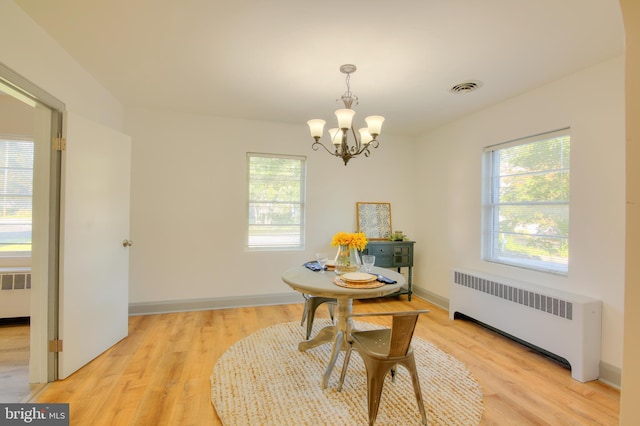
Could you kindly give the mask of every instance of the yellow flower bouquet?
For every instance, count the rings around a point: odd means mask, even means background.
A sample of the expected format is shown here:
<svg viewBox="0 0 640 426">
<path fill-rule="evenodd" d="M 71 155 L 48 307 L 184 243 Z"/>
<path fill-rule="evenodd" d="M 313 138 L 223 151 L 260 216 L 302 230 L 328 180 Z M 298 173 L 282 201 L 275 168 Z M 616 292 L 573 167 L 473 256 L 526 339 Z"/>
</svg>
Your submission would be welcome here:
<svg viewBox="0 0 640 426">
<path fill-rule="evenodd" d="M 364 250 L 368 243 L 365 233 L 353 233 L 339 232 L 333 236 L 331 244 L 333 246 L 347 246 L 351 249 L 356 249 L 360 251 Z"/>
<path fill-rule="evenodd" d="M 335 260 L 335 271 L 339 276 L 347 272 L 355 272 L 360 268 L 361 263 L 359 251 L 363 251 L 368 242 L 365 233 L 353 233 L 339 232 L 333 236 L 331 244 L 333 246 L 338 246 L 338 251 Z"/>
</svg>

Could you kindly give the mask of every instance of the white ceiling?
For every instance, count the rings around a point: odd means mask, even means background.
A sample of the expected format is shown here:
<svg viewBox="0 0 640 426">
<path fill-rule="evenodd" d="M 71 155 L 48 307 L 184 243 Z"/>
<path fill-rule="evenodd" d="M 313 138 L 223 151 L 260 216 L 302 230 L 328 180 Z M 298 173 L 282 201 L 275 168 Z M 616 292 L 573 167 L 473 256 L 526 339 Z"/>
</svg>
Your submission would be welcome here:
<svg viewBox="0 0 640 426">
<path fill-rule="evenodd" d="M 351 76 L 351 89 L 360 99 L 355 122 L 373 114 L 386 116 L 383 132 L 413 135 L 591 65 L 623 53 L 623 30 L 619 0 L 354 0 L 348 1 L 268 0 L 14 0 L 125 106 L 151 107 L 204 114 L 302 124 L 311 118 L 322 118 L 334 124 L 333 111 L 341 106 L 334 101 L 346 90 L 344 75 L 338 71 L 341 64 L 354 63 L 359 69 Z M 467 94 L 450 94 L 451 85 L 468 80 L 482 81 L 481 89 Z"/>
</svg>

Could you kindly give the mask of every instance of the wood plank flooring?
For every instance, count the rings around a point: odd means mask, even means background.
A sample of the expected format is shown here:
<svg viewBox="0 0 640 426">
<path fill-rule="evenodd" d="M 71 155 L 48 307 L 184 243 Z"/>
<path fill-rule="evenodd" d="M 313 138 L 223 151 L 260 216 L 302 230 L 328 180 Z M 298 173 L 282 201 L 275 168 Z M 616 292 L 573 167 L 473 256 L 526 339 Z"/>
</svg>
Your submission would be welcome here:
<svg viewBox="0 0 640 426">
<path fill-rule="evenodd" d="M 4 322 L 0 328 L 0 402 L 11 403 L 23 402 L 27 400 L 44 385 L 29 385 L 30 327 L 28 322 L 17 323 L 15 324 Z"/>
<path fill-rule="evenodd" d="M 261 328 L 278 323 L 301 320 L 302 304 L 254 307 L 129 317 L 129 336 L 65 380 L 49 384 L 34 402 L 69 402 L 71 425 L 219 425 L 220 421 L 210 401 L 210 375 L 215 362 L 231 345 Z M 414 296 L 410 303 L 403 297 L 354 302 L 354 312 L 372 312 L 427 308 L 432 312 L 421 316 L 415 334 L 435 344 L 464 363 L 481 385 L 484 396 L 483 425 L 618 425 L 620 391 L 600 382 L 579 383 L 570 377 L 570 371 L 557 363 L 521 345 L 468 321 L 449 319 L 447 312 Z M 323 306 L 318 309 L 318 316 L 327 316 L 327 309 Z"/>
</svg>

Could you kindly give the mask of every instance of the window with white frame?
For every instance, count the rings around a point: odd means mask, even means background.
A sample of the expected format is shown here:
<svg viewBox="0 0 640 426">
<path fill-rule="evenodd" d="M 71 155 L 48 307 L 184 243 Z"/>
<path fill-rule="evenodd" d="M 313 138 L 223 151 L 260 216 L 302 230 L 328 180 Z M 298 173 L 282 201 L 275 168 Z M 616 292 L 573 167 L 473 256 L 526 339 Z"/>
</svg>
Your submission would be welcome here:
<svg viewBox="0 0 640 426">
<path fill-rule="evenodd" d="M 483 256 L 485 260 L 538 270 L 564 274 L 568 273 L 569 253 L 569 211 L 570 141 L 569 128 L 485 148 L 484 166 L 485 182 L 484 193 Z"/>
<path fill-rule="evenodd" d="M 306 157 L 269 154 L 247 153 L 248 181 L 248 227 L 247 248 L 256 250 L 267 249 L 299 249 L 304 248 L 305 190 L 306 174 Z"/>
<path fill-rule="evenodd" d="M 32 247 L 32 198 L 34 154 L 34 140 L 20 140 L 0 136 L 0 257 L 9 257 L 30 256 Z"/>
</svg>

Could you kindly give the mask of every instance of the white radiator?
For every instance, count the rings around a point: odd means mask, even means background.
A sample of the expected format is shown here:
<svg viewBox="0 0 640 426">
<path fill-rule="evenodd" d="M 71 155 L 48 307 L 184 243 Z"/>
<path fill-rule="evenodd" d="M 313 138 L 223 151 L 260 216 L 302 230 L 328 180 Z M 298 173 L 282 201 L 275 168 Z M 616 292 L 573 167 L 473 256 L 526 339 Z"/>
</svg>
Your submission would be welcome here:
<svg viewBox="0 0 640 426">
<path fill-rule="evenodd" d="M 582 382 L 598 379 L 601 348 L 601 301 L 544 287 L 468 270 L 455 268 L 451 274 L 449 315 L 452 320 L 457 312 L 489 326 L 564 359 L 570 364 L 572 377 Z"/>
<path fill-rule="evenodd" d="M 9 272 L 0 272 L 0 318 L 30 317 L 31 272 L 11 271 Z"/>
</svg>

